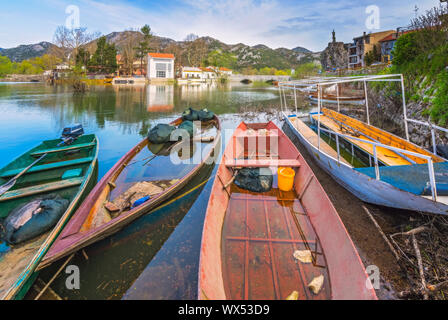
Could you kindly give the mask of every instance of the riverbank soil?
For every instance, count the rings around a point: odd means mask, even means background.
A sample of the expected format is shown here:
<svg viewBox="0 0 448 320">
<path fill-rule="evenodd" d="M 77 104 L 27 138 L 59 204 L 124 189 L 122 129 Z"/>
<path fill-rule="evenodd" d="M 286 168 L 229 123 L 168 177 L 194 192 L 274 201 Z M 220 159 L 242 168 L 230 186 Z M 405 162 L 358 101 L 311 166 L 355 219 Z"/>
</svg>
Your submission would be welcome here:
<svg viewBox="0 0 448 320">
<path fill-rule="evenodd" d="M 448 223 L 444 218 L 424 215 L 417 213 L 365 204 L 352 194 L 337 183 L 333 178 L 320 168 L 287 126 L 283 124 L 283 130 L 298 148 L 312 169 L 336 208 L 355 245 L 366 268 L 373 265 L 379 268 L 381 279 L 380 288 L 376 291 L 379 299 L 424 299 L 426 291 L 422 290 L 421 279 L 416 255 L 411 237 L 404 235 L 397 235 L 393 236 L 398 247 L 394 245 L 400 259 L 398 261 L 390 248 L 363 208 L 364 205 L 370 212 L 389 240 L 391 235 L 408 231 L 423 225 L 427 226 L 427 231 L 416 235 L 418 246 L 420 248 L 423 259 L 423 268 L 427 281 L 430 285 L 441 283 L 447 279 L 448 245 L 446 236 Z M 429 299 L 446 299 L 447 287 L 444 293 L 443 286 L 429 293 Z"/>
</svg>

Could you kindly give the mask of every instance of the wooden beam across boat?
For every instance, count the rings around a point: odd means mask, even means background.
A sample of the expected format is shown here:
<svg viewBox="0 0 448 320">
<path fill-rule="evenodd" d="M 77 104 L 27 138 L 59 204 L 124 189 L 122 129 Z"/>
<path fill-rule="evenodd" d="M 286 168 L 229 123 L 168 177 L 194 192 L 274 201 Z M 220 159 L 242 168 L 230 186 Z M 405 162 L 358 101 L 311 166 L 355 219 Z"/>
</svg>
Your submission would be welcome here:
<svg viewBox="0 0 448 320">
<path fill-rule="evenodd" d="M 27 197 L 33 195 L 41 194 L 67 188 L 76 186 L 81 185 L 84 180 L 84 177 L 77 178 L 73 178 L 55 182 L 45 184 L 35 185 L 30 187 L 9 191 L 4 194 L 0 198 L 0 202 L 6 201 L 19 198 Z"/>
<path fill-rule="evenodd" d="M 226 167 L 248 167 L 253 168 L 258 167 L 256 168 L 263 167 L 265 168 L 270 167 L 300 167 L 301 163 L 297 160 L 291 159 L 265 159 L 247 160 L 243 160 L 240 159 L 236 160 L 230 160 L 226 161 Z"/>
<path fill-rule="evenodd" d="M 431 156 L 435 163 L 444 162 L 444 159 L 404 139 L 378 128 L 332 110 L 324 108 L 320 117 L 320 120 L 323 125 L 338 133 L 348 135 L 354 135 L 343 128 L 341 123 L 347 126 L 347 129 L 356 131 L 363 135 L 361 137 L 367 140 L 374 141 L 397 148 L 421 154 L 427 156 Z M 421 164 L 428 163 L 425 159 L 409 155 L 404 156 L 385 148 L 377 147 L 378 160 L 389 166 L 402 165 L 409 165 L 414 163 Z M 373 145 L 349 138 L 350 142 L 372 155 L 373 155 Z M 319 115 L 313 115 L 313 118 L 317 121 Z"/>
<path fill-rule="evenodd" d="M 65 167 L 83 164 L 92 162 L 95 159 L 92 157 L 84 157 L 86 158 L 73 159 L 75 160 L 62 161 L 35 166 L 28 170 L 26 174 L 33 173 L 43 171 L 52 170 L 52 169 Z M 19 169 L 14 169 L 3 172 L 0 176 L 1 178 L 5 178 L 14 176 L 18 174 L 24 170 L 24 168 L 17 168 Z"/>
<path fill-rule="evenodd" d="M 78 144 L 55 148 L 51 148 L 37 151 L 33 153 L 31 153 L 31 156 L 36 157 L 38 157 L 46 153 L 50 154 L 51 153 L 65 152 L 75 150 L 89 148 L 93 147 L 97 144 L 93 143 L 84 143 L 82 144 Z"/>
</svg>

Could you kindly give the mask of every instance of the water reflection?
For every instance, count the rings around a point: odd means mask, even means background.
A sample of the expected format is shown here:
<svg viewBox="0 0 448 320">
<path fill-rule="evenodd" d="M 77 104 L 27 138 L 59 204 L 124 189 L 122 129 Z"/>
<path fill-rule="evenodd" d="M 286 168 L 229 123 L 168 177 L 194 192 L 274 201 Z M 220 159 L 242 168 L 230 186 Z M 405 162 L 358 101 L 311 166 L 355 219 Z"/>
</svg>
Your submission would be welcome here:
<svg viewBox="0 0 448 320">
<path fill-rule="evenodd" d="M 147 87 L 147 91 L 148 111 L 151 112 L 171 112 L 174 108 L 174 85 L 150 85 Z"/>
<path fill-rule="evenodd" d="M 85 249 L 85 254 L 79 254 L 70 263 L 79 267 L 81 275 L 81 290 L 68 290 L 65 285 L 65 276 L 58 277 L 52 286 L 53 290 L 63 298 L 78 299 L 121 299 L 123 295 L 139 277 L 149 264 L 153 266 L 153 260 L 157 260 L 162 247 L 166 250 L 188 253 L 187 257 L 178 254 L 174 257 L 177 264 L 168 267 L 163 271 L 167 277 L 166 279 L 160 275 L 151 280 L 151 285 L 159 290 L 151 290 L 154 296 L 159 295 L 167 297 L 166 292 L 174 292 L 178 289 L 163 284 L 169 279 L 176 279 L 176 286 L 180 289 L 179 298 L 186 294 L 186 290 L 194 294 L 194 279 L 191 284 L 192 274 L 185 266 L 195 265 L 192 243 L 195 236 L 191 236 L 183 241 L 172 241 L 179 234 L 178 229 L 184 229 L 180 226 L 192 223 L 191 218 L 184 222 L 185 217 L 203 191 L 213 170 L 213 166 L 206 166 L 193 180 L 189 189 L 185 189 L 174 196 L 173 200 L 162 208 L 145 216 L 116 234 Z M 43 270 L 40 276 L 44 281 L 48 281 L 54 274 L 55 270 L 63 262 L 60 262 L 50 268 Z M 132 290 L 136 298 L 142 298 L 149 293 L 144 290 Z"/>
<path fill-rule="evenodd" d="M 176 118 L 188 107 L 209 109 L 219 115 L 224 129 L 234 129 L 242 120 L 239 112 L 264 108 L 278 108 L 279 100 L 275 89 L 257 89 L 240 85 L 160 86 L 156 85 L 130 86 L 102 86 L 90 87 L 88 92 L 82 95 L 74 95 L 70 87 L 53 87 L 40 84 L 1 84 L 0 89 L 0 168 L 43 140 L 58 138 L 64 126 L 74 123 L 83 123 L 86 132 L 96 134 L 100 141 L 99 164 L 99 179 L 103 176 L 123 155 L 145 137 L 149 129 L 157 123 L 168 123 Z M 73 263 L 81 267 L 81 290 L 76 292 L 65 290 L 65 274 L 60 275 L 54 288 L 62 297 L 73 299 L 99 299 L 140 298 L 162 298 L 195 299 L 197 290 L 197 272 L 203 221 L 212 183 L 211 179 L 204 188 L 198 190 L 184 201 L 177 202 L 152 215 L 145 216 L 112 237 L 86 249 L 88 261 L 79 253 Z M 270 120 L 271 115 L 261 114 L 262 118 L 250 120 L 254 122 Z M 172 105 L 169 110 L 154 110 L 157 105 Z M 58 268 L 57 264 L 48 269 L 48 275 L 53 276 Z M 160 167 L 156 170 L 165 170 Z"/>
</svg>

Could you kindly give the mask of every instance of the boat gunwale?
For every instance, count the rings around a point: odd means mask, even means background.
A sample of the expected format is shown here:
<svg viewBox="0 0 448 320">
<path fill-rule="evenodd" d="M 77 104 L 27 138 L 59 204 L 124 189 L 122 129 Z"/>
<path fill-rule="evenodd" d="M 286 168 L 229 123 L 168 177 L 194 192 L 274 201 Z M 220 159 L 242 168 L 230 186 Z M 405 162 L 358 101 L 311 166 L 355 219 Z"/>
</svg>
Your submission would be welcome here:
<svg viewBox="0 0 448 320">
<path fill-rule="evenodd" d="M 94 134 L 92 134 L 92 141 L 95 141 L 95 149 L 93 158 L 84 176 L 85 178 L 82 184 L 78 186 L 78 191 L 63 215 L 55 226 L 49 231 L 49 235 L 36 252 L 27 266 L 20 274 L 15 282 L 5 294 L 1 298 L 1 300 L 13 300 L 15 297 L 23 287 L 32 274 L 36 271 L 42 259 L 48 251 L 63 229 L 64 227 L 71 217 L 80 199 L 83 195 L 89 184 L 95 171 L 95 167 L 98 165 L 99 143 L 98 137 Z M 21 154 L 17 159 L 23 156 Z M 48 141 L 54 141 L 53 139 Z M 30 153 L 31 150 L 27 152 Z"/>
<path fill-rule="evenodd" d="M 305 197 L 308 187 L 314 179 L 315 188 L 320 189 L 321 195 L 325 196 L 323 206 L 327 205 L 331 212 L 323 215 L 327 218 L 333 216 L 333 221 L 339 225 L 339 241 L 343 241 L 349 245 L 345 252 L 346 258 L 350 257 L 349 265 L 345 267 L 358 273 L 357 292 L 352 294 L 340 279 L 346 271 L 338 269 L 342 263 L 335 253 L 327 253 L 329 240 L 325 240 L 326 246 L 323 244 L 321 232 L 317 231 L 315 220 L 315 215 L 322 217 L 322 213 L 318 212 L 310 213 L 304 203 L 301 202 L 315 230 L 318 241 L 320 241 L 327 263 L 327 271 L 330 279 L 331 295 L 332 299 L 344 299 L 348 296 L 351 297 L 367 299 L 377 299 L 375 291 L 372 287 L 368 289 L 366 284 L 370 282 L 369 278 L 358 252 L 347 230 L 334 206 L 312 170 L 300 152 L 294 145 L 284 132 L 277 127 L 289 143 L 289 146 L 294 148 L 303 163 L 299 170 L 306 168 L 309 174 L 309 181 L 306 186 L 302 186 L 304 193 L 301 198 Z M 227 207 L 219 212 L 219 217 L 216 217 L 218 213 L 211 210 L 217 206 L 213 204 L 214 189 L 222 188 L 219 175 L 222 171 L 231 171 L 224 166 L 227 150 L 234 149 L 232 137 L 227 147 L 217 173 L 217 177 L 212 188 L 212 195 L 209 200 L 203 229 L 198 278 L 198 299 L 209 299 L 203 287 L 203 283 L 212 281 L 212 284 L 207 283 L 208 289 L 218 291 L 213 294 L 221 299 L 228 298 L 223 276 L 222 243 L 222 233 L 225 221 Z M 215 243 L 212 248 L 206 248 L 211 245 L 206 243 L 208 234 L 210 234 L 216 229 L 221 230 L 220 234 L 219 257 L 219 263 L 215 261 L 211 262 L 209 257 L 210 253 L 216 251 L 217 246 Z M 208 267 L 214 269 L 212 272 L 215 277 L 219 277 L 219 280 L 201 280 L 210 276 L 205 269 Z M 224 204 L 229 205 L 230 195 L 227 190 L 220 193 L 224 196 Z M 212 228 L 214 222 L 220 224 L 210 231 L 208 228 Z M 331 265 L 333 262 L 337 265 L 335 268 Z M 327 257 L 331 256 L 331 263 Z M 352 263 L 357 262 L 355 267 Z M 203 262 L 207 260 L 207 265 Z M 299 176 L 300 175 L 296 175 L 296 180 Z M 336 284 L 340 285 L 340 289 Z M 242 123 L 237 129 L 241 127 Z"/>
<path fill-rule="evenodd" d="M 445 208 L 445 213 L 441 213 L 442 209 L 438 208 L 431 211 L 423 211 L 416 209 L 409 209 L 402 206 L 394 206 L 367 200 L 366 199 L 362 199 L 360 195 L 354 191 L 355 190 L 349 186 L 351 185 L 343 181 L 330 172 L 325 168 L 323 169 L 327 172 L 341 185 L 363 201 L 369 203 L 376 205 L 388 206 L 394 208 L 420 212 L 434 214 L 447 215 L 448 209 L 448 205 L 441 202 L 435 202 L 431 199 L 428 199 L 422 196 L 416 195 L 407 191 L 398 188 L 388 183 L 381 180 L 373 179 L 361 172 L 356 171 L 353 166 L 349 166 L 342 162 L 338 162 L 338 160 L 332 157 L 332 156 L 321 150 L 320 150 L 311 143 L 296 129 L 294 125 L 290 120 L 288 116 L 283 112 L 285 118 L 288 124 L 290 129 L 295 133 L 300 136 L 307 146 L 313 149 L 315 153 L 321 154 L 335 162 L 337 166 L 344 165 L 345 168 L 350 169 L 357 174 L 362 176 L 366 180 L 376 184 L 382 184 L 399 192 L 405 194 L 407 198 L 411 199 L 415 199 L 424 204 L 428 207 L 434 207 L 434 204 L 441 207 Z M 321 159 L 317 157 L 311 152 L 311 154 L 322 168 Z"/>
<path fill-rule="evenodd" d="M 54 262 L 95 242 L 110 236 L 142 215 L 151 211 L 185 186 L 203 166 L 207 164 L 221 139 L 221 123 L 216 114 L 213 120 L 216 124 L 217 132 L 212 146 L 202 162 L 195 166 L 187 175 L 183 177 L 176 183 L 162 193 L 152 198 L 152 200 L 98 227 L 85 232 L 80 231 L 84 222 L 89 215 L 90 210 L 99 198 L 111 179 L 118 173 L 118 176 L 126 166 L 126 164 L 136 156 L 148 142 L 146 137 L 130 150 L 107 172 L 90 193 L 75 213 L 70 223 L 76 224 L 74 226 L 70 226 L 73 230 L 64 235 L 64 231 L 59 235 L 61 246 L 69 249 L 59 250 L 50 256 L 44 258 L 38 268 L 40 270 L 48 266 Z M 179 118 L 170 123 L 173 124 L 181 122 L 183 118 Z M 78 212 L 87 212 L 87 214 L 77 216 Z"/>
</svg>

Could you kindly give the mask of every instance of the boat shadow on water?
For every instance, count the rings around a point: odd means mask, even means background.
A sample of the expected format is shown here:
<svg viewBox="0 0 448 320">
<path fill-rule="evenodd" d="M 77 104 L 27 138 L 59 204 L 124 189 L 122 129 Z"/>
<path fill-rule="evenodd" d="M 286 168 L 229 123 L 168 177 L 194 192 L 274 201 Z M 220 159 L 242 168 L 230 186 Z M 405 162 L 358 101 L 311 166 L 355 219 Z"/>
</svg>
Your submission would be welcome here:
<svg viewBox="0 0 448 320">
<path fill-rule="evenodd" d="M 203 194 L 215 165 L 206 165 L 188 185 L 181 190 L 168 202 L 140 218 L 114 235 L 87 247 L 83 251 L 78 252 L 70 264 L 78 267 L 80 271 L 80 290 L 71 290 L 66 287 L 67 274 L 63 273 L 54 281 L 51 287 L 60 297 L 77 300 L 90 299 L 120 299 L 124 298 L 137 299 L 167 299 L 194 298 L 196 288 L 195 283 L 197 276 L 197 261 L 194 257 L 194 247 L 191 242 L 195 239 L 183 242 L 174 240 L 171 245 L 167 242 L 185 218 L 197 220 L 191 210 L 198 205 L 196 200 Z M 62 261 L 42 270 L 39 277 L 46 283 L 51 279 L 63 263 Z M 31 299 L 37 294 L 31 290 L 27 298 Z M 150 281 L 141 279 L 146 278 L 151 274 Z M 90 270 L 98 270 L 96 273 Z M 46 296 L 50 299 L 55 297 Z"/>
</svg>

